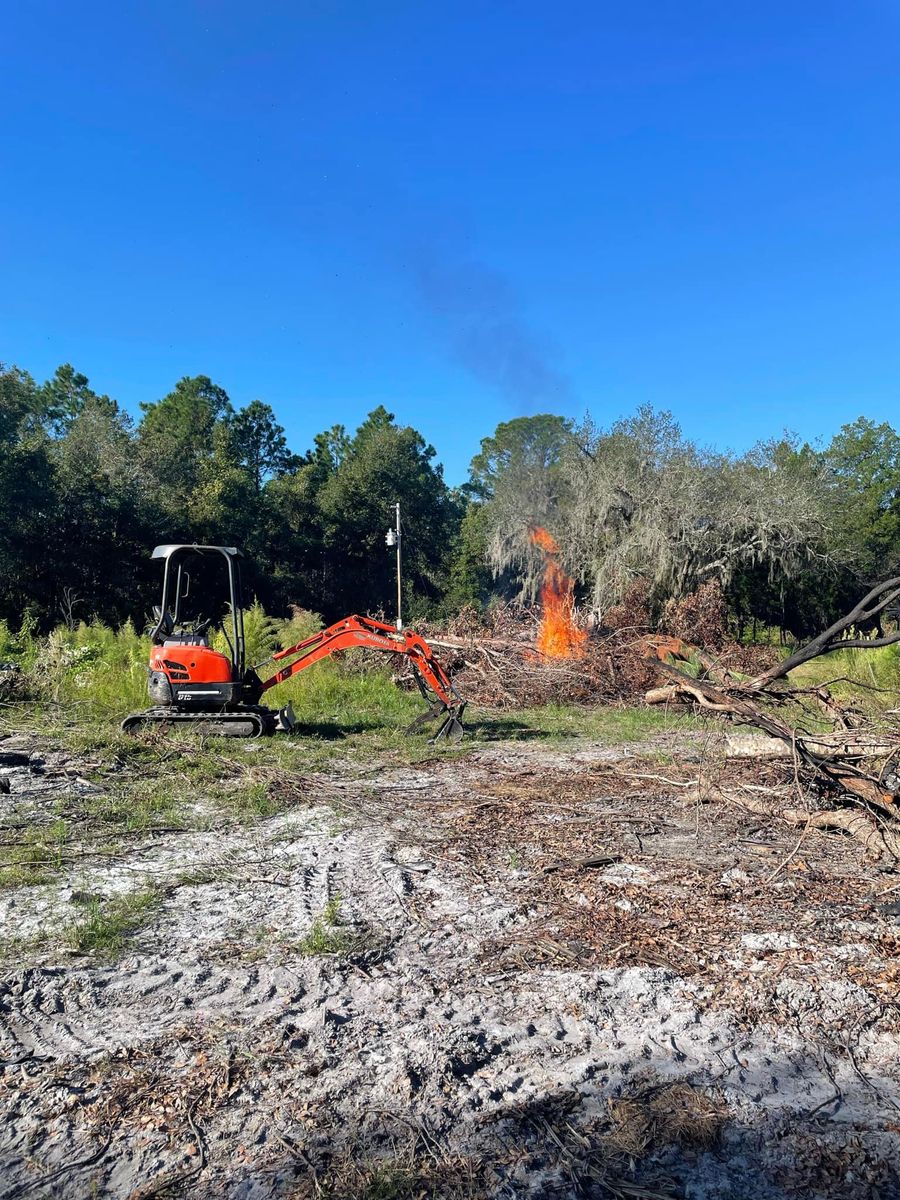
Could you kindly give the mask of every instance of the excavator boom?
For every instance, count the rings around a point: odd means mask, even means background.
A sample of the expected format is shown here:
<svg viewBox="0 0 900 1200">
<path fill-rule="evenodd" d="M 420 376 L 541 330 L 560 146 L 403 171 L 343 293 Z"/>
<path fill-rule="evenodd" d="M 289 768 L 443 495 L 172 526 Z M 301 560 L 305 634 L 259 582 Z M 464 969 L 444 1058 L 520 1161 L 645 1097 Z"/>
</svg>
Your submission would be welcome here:
<svg viewBox="0 0 900 1200">
<path fill-rule="evenodd" d="M 444 713 L 445 719 L 433 740 L 444 737 L 457 741 L 462 734 L 461 718 L 466 704 L 457 694 L 449 676 L 434 655 L 430 646 L 420 635 L 408 630 L 398 631 L 392 626 L 368 617 L 351 615 L 294 645 L 274 653 L 268 661 L 277 663 L 292 660 L 261 682 L 261 694 L 325 658 L 341 651 L 362 648 L 403 655 L 410 661 L 418 687 L 432 708 L 415 723 Z"/>
<path fill-rule="evenodd" d="M 263 682 L 263 692 L 324 658 L 343 650 L 364 648 L 406 655 L 421 673 L 434 693 L 449 707 L 454 696 L 452 684 L 447 674 L 435 658 L 430 647 L 421 636 L 409 631 L 396 631 L 394 627 L 367 617 L 351 615 L 299 643 L 272 654 L 270 661 L 277 662 L 293 658 L 295 659 Z"/>
</svg>

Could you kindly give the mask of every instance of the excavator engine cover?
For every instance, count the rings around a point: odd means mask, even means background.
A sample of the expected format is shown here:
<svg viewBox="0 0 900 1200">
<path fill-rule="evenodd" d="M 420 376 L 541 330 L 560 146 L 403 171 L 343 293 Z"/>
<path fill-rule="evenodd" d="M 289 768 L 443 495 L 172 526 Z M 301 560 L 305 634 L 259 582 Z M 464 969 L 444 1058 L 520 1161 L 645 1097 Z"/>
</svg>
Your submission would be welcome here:
<svg viewBox="0 0 900 1200">
<path fill-rule="evenodd" d="M 241 698 L 241 684 L 233 680 L 231 663 L 227 656 L 203 644 L 186 644 L 184 640 L 176 639 L 152 648 L 150 659 L 149 695 L 156 704 L 170 704 L 207 709 L 239 702 Z"/>
</svg>

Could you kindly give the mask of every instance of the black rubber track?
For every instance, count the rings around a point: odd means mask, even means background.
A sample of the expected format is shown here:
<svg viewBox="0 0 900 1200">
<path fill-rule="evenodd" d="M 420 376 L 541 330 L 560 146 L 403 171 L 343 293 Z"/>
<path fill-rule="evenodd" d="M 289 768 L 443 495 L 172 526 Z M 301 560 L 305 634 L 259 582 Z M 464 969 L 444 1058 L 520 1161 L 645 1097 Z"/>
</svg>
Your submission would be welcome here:
<svg viewBox="0 0 900 1200">
<path fill-rule="evenodd" d="M 253 708 L 232 712 L 187 712 L 162 706 L 127 715 L 120 726 L 126 733 L 136 733 L 146 729 L 168 727 L 190 729 L 209 736 L 252 738 L 266 736 L 275 733 L 275 714 L 270 710 L 262 708 Z"/>
</svg>

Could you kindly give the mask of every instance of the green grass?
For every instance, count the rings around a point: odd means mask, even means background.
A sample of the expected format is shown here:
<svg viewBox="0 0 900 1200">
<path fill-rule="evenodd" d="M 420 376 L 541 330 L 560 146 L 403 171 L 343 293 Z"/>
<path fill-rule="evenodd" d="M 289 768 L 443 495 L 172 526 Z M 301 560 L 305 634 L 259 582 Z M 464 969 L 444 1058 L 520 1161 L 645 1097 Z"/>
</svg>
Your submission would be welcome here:
<svg viewBox="0 0 900 1200">
<path fill-rule="evenodd" d="M 0 887 L 7 888 L 34 886 L 52 881 L 61 871 L 63 859 L 63 850 L 69 835 L 69 829 L 65 820 L 57 820 L 48 825 L 26 830 L 21 841 L 10 847 L 3 847 L 0 869 Z"/>
<path fill-rule="evenodd" d="M 363 1200 L 410 1200 L 414 1197 L 428 1195 L 423 1189 L 423 1182 L 419 1172 L 404 1164 L 386 1162 L 372 1164 L 368 1169 L 363 1184 L 364 1190 L 359 1193 Z"/>
<path fill-rule="evenodd" d="M 567 705 L 549 704 L 538 708 L 521 709 L 502 714 L 473 712 L 471 723 L 471 737 L 475 740 L 496 740 L 500 738 L 559 741 L 577 738 L 596 740 L 612 745 L 638 742 L 668 731 L 697 729 L 702 727 L 702 718 L 667 713 L 663 708 L 634 707 L 628 706 L 618 707 L 586 708 Z"/>
<path fill-rule="evenodd" d="M 239 820 L 244 821 L 272 817 L 285 810 L 288 804 L 278 796 L 266 781 L 239 780 L 233 785 L 220 788 L 216 793 L 215 802 Z"/>
<path fill-rule="evenodd" d="M 401 1137 L 392 1139 L 393 1155 L 388 1158 L 372 1158 L 367 1155 L 362 1145 L 354 1149 L 352 1145 L 331 1159 L 317 1183 L 317 1194 L 324 1200 L 472 1200 L 486 1193 L 477 1163 L 456 1156 L 436 1157 L 431 1146 L 420 1138 L 412 1138 L 404 1152 L 399 1145 L 410 1134 L 405 1130 Z"/>
<path fill-rule="evenodd" d="M 299 954 L 310 956 L 329 955 L 339 955 L 348 953 L 358 945 L 359 937 L 340 922 L 340 917 L 342 902 L 338 895 L 329 900 L 321 914 L 316 917 L 308 933 L 292 945 Z"/>
<path fill-rule="evenodd" d="M 860 701 L 867 709 L 874 710 L 897 707 L 900 702 L 900 643 L 884 647 L 839 650 L 811 661 L 792 671 L 789 678 L 794 687 L 810 687 L 828 684 L 831 692 L 839 699 Z"/>
<path fill-rule="evenodd" d="M 611 707 L 594 709 L 552 704 L 536 708 L 500 712 L 468 708 L 465 737 L 461 743 L 428 745 L 428 729 L 407 735 L 406 727 L 422 709 L 421 698 L 399 690 L 386 675 L 349 673 L 335 663 L 311 669 L 304 704 L 294 706 L 302 722 L 294 734 L 256 740 L 216 738 L 183 731 L 124 736 L 112 720 L 76 721 L 60 707 L 37 714 L 27 706 L 4 710 L 10 728 L 38 731 L 91 763 L 83 769 L 103 791 L 66 797 L 66 814 L 77 814 L 82 821 L 78 832 L 89 836 L 99 831 L 130 834 L 160 828 L 207 828 L 219 821 L 248 822 L 271 817 L 297 802 L 296 796 L 282 795 L 277 785 L 279 776 L 291 777 L 339 768 L 364 774 L 372 770 L 465 757 L 479 746 L 503 740 L 541 741 L 560 746 L 581 738 L 611 745 L 640 742 L 671 730 L 702 728 L 703 719 L 671 714 L 656 708 Z"/>
<path fill-rule="evenodd" d="M 157 911 L 162 901 L 162 895 L 157 889 L 150 888 L 104 901 L 94 898 L 87 901 L 83 916 L 70 925 L 67 939 L 69 947 L 74 951 L 108 957 L 120 952 L 129 937 Z"/>
<path fill-rule="evenodd" d="M 342 902 L 340 896 L 335 896 L 326 904 L 324 909 L 314 920 L 308 932 L 301 938 L 286 937 L 271 927 L 263 926 L 256 930 L 255 943 L 243 951 L 243 957 L 249 961 L 257 961 L 275 954 L 316 957 L 336 957 L 359 951 L 367 940 L 365 932 L 358 927 L 352 928 L 341 922 Z"/>
<path fill-rule="evenodd" d="M 92 825 L 129 833 L 145 831 L 161 828 L 186 828 L 187 821 L 183 813 L 185 801 L 192 791 L 189 780 L 174 774 L 170 776 L 143 778 L 129 781 L 127 785 L 113 780 L 107 780 L 103 792 L 91 793 L 79 798 L 79 808 Z"/>
</svg>

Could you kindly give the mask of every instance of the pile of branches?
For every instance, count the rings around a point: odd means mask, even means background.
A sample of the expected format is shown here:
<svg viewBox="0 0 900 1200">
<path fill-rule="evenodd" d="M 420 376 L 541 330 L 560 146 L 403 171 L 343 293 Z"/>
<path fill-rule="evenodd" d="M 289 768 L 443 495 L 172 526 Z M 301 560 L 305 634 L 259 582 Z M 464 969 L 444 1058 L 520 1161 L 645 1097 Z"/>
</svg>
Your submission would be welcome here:
<svg viewBox="0 0 900 1200">
<path fill-rule="evenodd" d="M 540 621 L 540 609 L 516 605 L 494 605 L 483 613 L 468 607 L 446 624 L 428 626 L 423 632 L 467 700 L 479 706 L 503 709 L 558 703 L 593 705 L 637 701 L 651 688 L 657 677 L 655 661 L 658 645 L 672 640 L 659 637 L 652 632 L 653 624 L 638 585 L 632 594 L 588 631 L 581 656 L 560 660 L 543 655 L 535 648 Z M 718 660 L 737 670 L 758 669 L 772 661 L 777 652 L 765 647 L 742 647 L 723 639 L 715 639 Z"/>
<path fill-rule="evenodd" d="M 805 664 L 838 650 L 878 648 L 900 642 L 900 629 L 868 639 L 855 632 L 877 621 L 900 600 L 900 576 L 875 585 L 851 611 L 801 648 L 755 676 L 742 674 L 716 656 L 674 637 L 656 639 L 646 650 L 663 682 L 647 691 L 645 698 L 649 704 L 687 704 L 701 712 L 757 729 L 788 746 L 794 761 L 795 802 L 777 815 L 806 832 L 811 828 L 838 829 L 863 843 L 868 850 L 895 864 L 900 858 L 900 728 L 896 713 L 888 712 L 881 724 L 873 724 L 858 707 L 839 702 L 830 690 L 841 678 L 805 687 L 790 684 L 789 674 Z M 770 812 L 763 797 L 697 795 L 699 799 L 728 798 Z"/>
<path fill-rule="evenodd" d="M 506 709 L 534 706 L 552 702 L 578 704 L 612 703 L 643 694 L 655 679 L 652 665 L 640 654 L 640 632 L 633 629 L 591 629 L 580 656 L 561 660 L 544 656 L 535 647 L 541 617 L 536 609 L 499 604 L 482 613 L 467 608 L 448 624 L 426 628 L 425 635 L 467 700 L 479 706 Z"/>
</svg>

